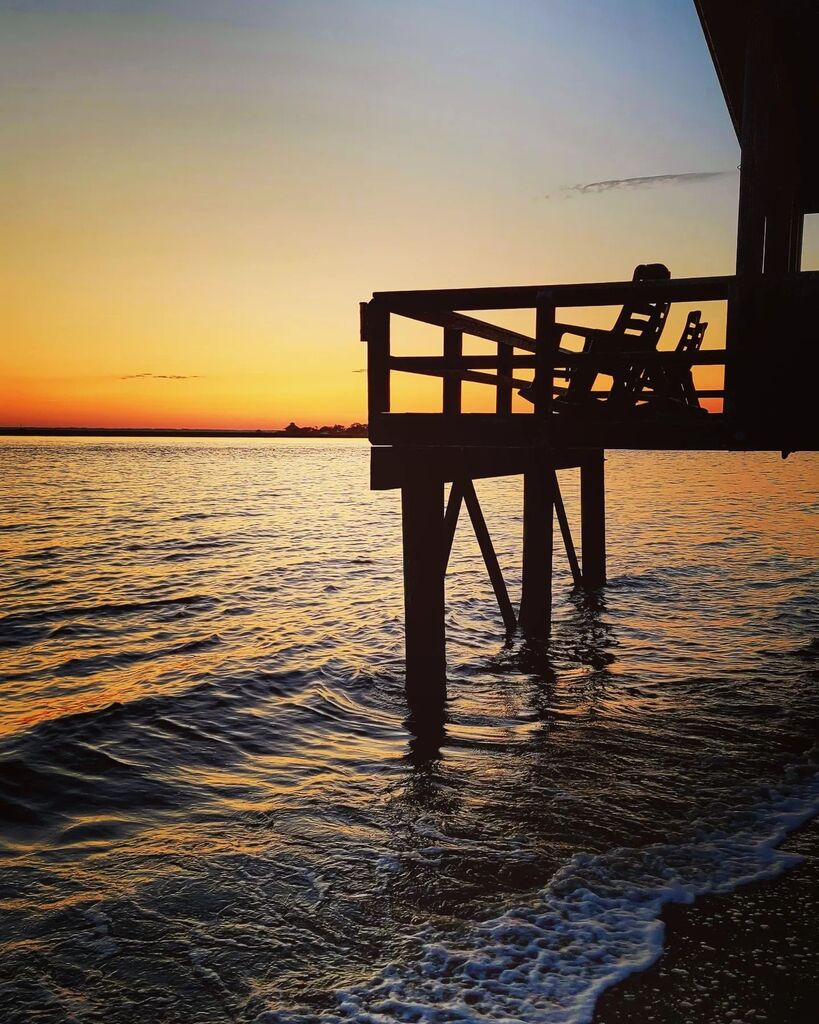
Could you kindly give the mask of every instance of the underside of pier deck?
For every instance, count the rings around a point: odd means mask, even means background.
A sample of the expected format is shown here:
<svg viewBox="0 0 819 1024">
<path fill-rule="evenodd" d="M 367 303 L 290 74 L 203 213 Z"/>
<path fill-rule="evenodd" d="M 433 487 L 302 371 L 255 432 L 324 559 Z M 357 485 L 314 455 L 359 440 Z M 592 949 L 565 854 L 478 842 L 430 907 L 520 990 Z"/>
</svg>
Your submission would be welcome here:
<svg viewBox="0 0 819 1024">
<path fill-rule="evenodd" d="M 402 508 L 407 696 L 414 713 L 439 707 L 446 693 L 445 576 L 456 528 L 463 508 L 474 531 L 498 605 L 499 615 L 507 634 L 518 630 L 532 638 L 547 639 L 551 629 L 552 571 L 554 554 L 553 525 L 555 516 L 575 586 L 596 589 L 606 580 L 604 459 L 602 450 L 554 452 L 544 445 L 514 446 L 404 446 L 374 447 L 371 451 L 371 477 L 373 489 L 400 489 Z M 493 547 L 490 524 L 485 517 L 473 482 L 482 478 L 519 476 L 523 479 L 521 594 L 517 612 Z M 559 483 L 561 470 L 580 470 L 582 561 L 578 558 Z M 446 484 L 451 485 L 445 502 Z"/>
</svg>

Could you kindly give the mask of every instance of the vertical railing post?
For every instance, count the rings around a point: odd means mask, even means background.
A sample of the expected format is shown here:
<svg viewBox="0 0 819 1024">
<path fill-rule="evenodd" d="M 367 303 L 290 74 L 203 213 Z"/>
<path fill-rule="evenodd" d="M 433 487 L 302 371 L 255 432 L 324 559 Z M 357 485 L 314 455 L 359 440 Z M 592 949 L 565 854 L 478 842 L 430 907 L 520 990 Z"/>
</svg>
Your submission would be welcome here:
<svg viewBox="0 0 819 1024">
<path fill-rule="evenodd" d="M 455 329 L 445 328 L 443 338 L 443 352 L 445 368 L 456 370 L 460 368 L 463 346 L 463 333 Z M 462 380 L 454 375 L 443 377 L 443 412 L 445 416 L 457 416 L 461 413 L 462 391 Z"/>
<path fill-rule="evenodd" d="M 447 534 L 444 517 L 444 483 L 419 469 L 405 480 L 402 486 L 402 516 L 405 614 L 406 688 L 408 701 L 413 709 L 420 712 L 439 706 L 446 689 L 445 634 L 445 594 L 444 583 L 447 554 Z"/>
<path fill-rule="evenodd" d="M 547 422 L 552 410 L 554 383 L 554 370 L 559 338 L 555 328 L 556 316 L 556 309 L 553 297 L 549 290 L 542 290 L 537 297 L 535 341 L 536 339 L 535 369 L 532 393 L 535 415 Z"/>
<path fill-rule="evenodd" d="M 510 415 L 512 411 L 512 385 L 499 382 L 496 391 L 496 415 Z M 508 345 L 498 344 L 497 349 L 498 365 L 497 370 L 499 377 L 504 376 L 511 377 L 513 373 L 513 365 L 514 349 Z"/>
<path fill-rule="evenodd" d="M 606 548 L 604 450 L 595 450 L 585 454 L 581 466 L 581 537 L 583 586 L 588 589 L 596 589 L 606 584 Z"/>
<path fill-rule="evenodd" d="M 371 430 L 381 415 L 390 411 L 390 313 L 388 309 L 374 301 L 362 305 L 361 314 L 362 322 L 361 335 L 367 346 L 368 415 Z"/>
</svg>

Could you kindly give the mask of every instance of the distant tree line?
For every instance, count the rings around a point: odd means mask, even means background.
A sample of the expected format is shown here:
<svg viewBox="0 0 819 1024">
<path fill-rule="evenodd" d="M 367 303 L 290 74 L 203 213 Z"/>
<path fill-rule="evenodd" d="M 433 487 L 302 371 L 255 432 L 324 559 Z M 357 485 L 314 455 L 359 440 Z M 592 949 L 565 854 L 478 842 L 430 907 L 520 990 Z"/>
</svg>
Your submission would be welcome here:
<svg viewBox="0 0 819 1024">
<path fill-rule="evenodd" d="M 303 427 L 291 422 L 281 433 L 286 436 L 299 437 L 367 437 L 367 425 L 357 422 L 345 426 L 340 424 L 326 425 L 320 427 L 308 426 Z"/>
<path fill-rule="evenodd" d="M 0 426 L 0 436 L 45 436 L 130 437 L 312 437 L 316 438 L 335 437 L 358 437 L 363 438 L 367 436 L 367 424 L 355 422 L 347 426 L 341 424 L 325 425 L 320 427 L 308 426 L 303 427 L 291 422 L 285 429 L 172 428 L 122 428 L 100 427 L 76 427 Z"/>
</svg>

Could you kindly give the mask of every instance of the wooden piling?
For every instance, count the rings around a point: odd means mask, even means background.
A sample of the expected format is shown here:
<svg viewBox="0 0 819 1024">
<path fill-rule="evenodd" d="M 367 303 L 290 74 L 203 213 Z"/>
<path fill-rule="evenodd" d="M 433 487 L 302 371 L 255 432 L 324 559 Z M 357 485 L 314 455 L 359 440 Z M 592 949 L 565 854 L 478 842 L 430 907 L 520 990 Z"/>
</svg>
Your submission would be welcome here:
<svg viewBox="0 0 819 1024">
<path fill-rule="evenodd" d="M 581 467 L 581 540 L 583 585 L 588 589 L 597 589 L 606 583 L 605 483 L 604 468 L 604 451 L 596 450 L 585 455 Z"/>
<path fill-rule="evenodd" d="M 445 694 L 446 682 L 445 637 L 445 601 L 444 580 L 447 551 L 444 515 L 444 486 L 441 480 L 419 474 L 405 482 L 402 488 L 402 516 L 405 612 L 406 687 L 409 703 L 417 709 L 439 705 Z"/>
<path fill-rule="evenodd" d="M 519 620 L 521 628 L 529 636 L 548 637 L 551 624 L 552 563 L 553 557 L 553 498 L 550 472 L 544 466 L 542 460 L 533 454 L 532 465 L 524 473 L 523 544 L 522 591 Z"/>
</svg>

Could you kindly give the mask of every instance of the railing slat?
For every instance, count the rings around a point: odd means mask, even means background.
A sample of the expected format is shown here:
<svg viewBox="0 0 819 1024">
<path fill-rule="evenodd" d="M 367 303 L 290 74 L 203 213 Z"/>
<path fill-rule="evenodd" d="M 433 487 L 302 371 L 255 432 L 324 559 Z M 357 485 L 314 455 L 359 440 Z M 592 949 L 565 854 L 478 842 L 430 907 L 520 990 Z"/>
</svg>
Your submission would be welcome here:
<svg viewBox="0 0 819 1024">
<path fill-rule="evenodd" d="M 484 384 L 492 385 L 496 387 L 519 388 L 528 386 L 531 382 L 525 379 L 511 376 L 487 373 L 478 371 L 464 370 L 442 366 L 438 367 L 403 367 L 399 366 L 393 368 L 407 372 L 422 375 L 439 377 Z"/>
<path fill-rule="evenodd" d="M 535 352 L 535 339 L 511 330 L 451 311 L 418 310 L 401 311 L 397 314 L 431 325 L 459 331 L 465 334 L 531 352 Z"/>
<path fill-rule="evenodd" d="M 395 370 L 408 371 L 430 369 L 452 368 L 445 358 L 440 356 L 398 356 L 392 355 L 390 359 L 390 367 Z M 490 369 L 497 370 L 501 364 L 497 355 L 480 355 L 464 354 L 458 358 L 457 367 L 465 369 Z M 511 369 L 533 369 L 537 363 L 534 355 L 517 355 L 511 351 L 509 365 Z"/>
</svg>

